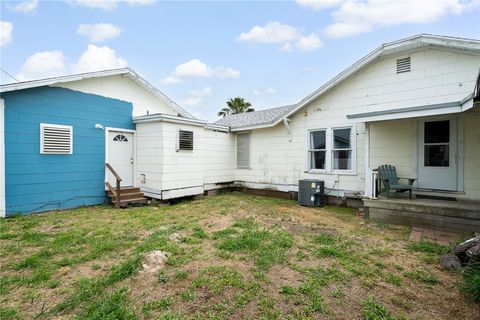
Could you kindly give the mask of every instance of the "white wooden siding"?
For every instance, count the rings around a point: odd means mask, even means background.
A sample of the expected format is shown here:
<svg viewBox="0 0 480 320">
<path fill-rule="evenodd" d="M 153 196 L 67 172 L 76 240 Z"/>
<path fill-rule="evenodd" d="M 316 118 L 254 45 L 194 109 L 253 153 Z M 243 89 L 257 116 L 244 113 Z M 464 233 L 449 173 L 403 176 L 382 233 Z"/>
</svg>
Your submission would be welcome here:
<svg viewBox="0 0 480 320">
<path fill-rule="evenodd" d="M 356 175 L 348 175 L 325 173 L 306 173 L 308 156 L 308 129 L 327 128 L 352 125 L 346 120 L 346 115 L 367 112 L 412 107 L 431 104 L 459 101 L 472 92 L 480 64 L 480 56 L 430 49 L 424 49 L 407 54 L 380 59 L 311 103 L 292 117 L 290 124 L 292 135 L 290 142 L 286 128 L 281 123 L 274 128 L 253 130 L 251 134 L 251 169 L 235 169 L 235 179 L 251 185 L 269 186 L 275 189 L 295 190 L 299 179 L 310 178 L 325 180 L 327 190 L 332 188 L 350 192 L 363 192 L 364 184 L 364 148 L 365 126 L 361 123 L 357 125 L 356 148 Z M 412 159 L 414 122 L 406 120 L 397 122 L 390 122 L 373 127 L 372 131 L 390 128 L 384 138 L 375 134 L 372 143 L 371 167 L 375 167 L 382 162 L 396 164 L 401 175 L 412 175 L 413 169 Z M 396 59 L 411 56 L 411 72 L 396 74 Z M 478 181 L 471 178 L 465 185 L 465 189 L 478 187 Z M 466 162 L 464 167 L 471 166 L 473 162 Z"/>
<path fill-rule="evenodd" d="M 464 118 L 464 184 L 465 198 L 480 200 L 480 124 L 480 107 L 478 107 L 465 113 Z"/>
<path fill-rule="evenodd" d="M 76 81 L 58 84 L 57 86 L 67 88 L 78 91 L 95 94 L 103 96 L 117 99 L 133 103 L 133 116 L 147 115 L 147 110 L 149 114 L 160 113 L 175 115 L 178 113 L 153 94 L 149 92 L 129 78 L 119 75 L 115 76 L 113 76 L 85 79 L 80 81 Z"/>
<path fill-rule="evenodd" d="M 212 187 L 217 183 L 230 182 L 234 181 L 234 134 L 218 132 L 198 126 L 161 122 L 137 123 L 137 171 L 136 175 L 137 183 L 147 195 L 164 199 L 200 194 L 207 188 Z M 194 137 L 193 150 L 177 150 L 178 130 L 185 130 L 192 131 Z M 145 180 L 142 184 L 142 175 L 144 175 Z"/>
</svg>

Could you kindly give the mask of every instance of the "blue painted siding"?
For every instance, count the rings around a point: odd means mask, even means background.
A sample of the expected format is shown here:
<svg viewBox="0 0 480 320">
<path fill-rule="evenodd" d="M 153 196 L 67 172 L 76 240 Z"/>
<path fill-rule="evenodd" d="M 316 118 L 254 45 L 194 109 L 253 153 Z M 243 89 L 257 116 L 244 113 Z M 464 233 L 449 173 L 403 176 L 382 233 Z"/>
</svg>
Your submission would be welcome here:
<svg viewBox="0 0 480 320">
<path fill-rule="evenodd" d="M 104 186 L 105 170 L 104 166 L 105 154 L 105 130 L 95 129 L 95 124 L 99 123 L 106 127 L 134 129 L 132 121 L 132 103 L 62 88 L 41 87 L 1 94 L 5 104 L 5 136 L 6 208 L 7 216 L 19 213 L 24 214 L 56 209 L 63 209 L 86 205 L 100 204 L 106 201 Z M 67 125 L 73 126 L 73 155 L 54 155 L 40 154 L 40 123 Z"/>
</svg>

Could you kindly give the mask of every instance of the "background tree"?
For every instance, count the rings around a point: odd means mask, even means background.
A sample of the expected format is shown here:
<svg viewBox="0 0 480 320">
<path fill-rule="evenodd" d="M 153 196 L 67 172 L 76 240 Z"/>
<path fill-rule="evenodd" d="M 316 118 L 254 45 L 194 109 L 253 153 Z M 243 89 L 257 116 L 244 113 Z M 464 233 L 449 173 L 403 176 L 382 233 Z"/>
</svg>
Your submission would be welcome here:
<svg viewBox="0 0 480 320">
<path fill-rule="evenodd" d="M 231 114 L 235 114 L 255 111 L 255 110 L 252 106 L 251 108 L 251 103 L 240 97 L 234 97 L 236 98 L 232 98 L 226 102 L 227 106 L 218 112 L 218 116 L 220 116 L 224 117 L 227 115 Z"/>
</svg>

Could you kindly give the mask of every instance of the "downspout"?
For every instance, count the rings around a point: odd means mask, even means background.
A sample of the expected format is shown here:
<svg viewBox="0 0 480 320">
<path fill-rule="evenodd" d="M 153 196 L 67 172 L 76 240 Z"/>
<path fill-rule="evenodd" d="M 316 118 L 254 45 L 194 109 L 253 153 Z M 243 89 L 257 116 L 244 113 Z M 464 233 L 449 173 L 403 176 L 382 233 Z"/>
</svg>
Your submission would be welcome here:
<svg viewBox="0 0 480 320">
<path fill-rule="evenodd" d="M 375 197 L 374 192 L 374 187 L 373 170 L 370 169 L 370 123 L 365 123 L 365 129 L 364 152 L 364 168 L 365 172 L 364 181 L 365 185 L 364 186 L 364 196 L 371 199 Z"/>
<path fill-rule="evenodd" d="M 291 129 L 289 125 L 290 119 L 287 118 L 289 117 L 286 117 L 282 118 L 283 123 L 286 128 L 288 132 L 288 138 L 291 143 L 292 140 L 292 134 Z"/>
</svg>

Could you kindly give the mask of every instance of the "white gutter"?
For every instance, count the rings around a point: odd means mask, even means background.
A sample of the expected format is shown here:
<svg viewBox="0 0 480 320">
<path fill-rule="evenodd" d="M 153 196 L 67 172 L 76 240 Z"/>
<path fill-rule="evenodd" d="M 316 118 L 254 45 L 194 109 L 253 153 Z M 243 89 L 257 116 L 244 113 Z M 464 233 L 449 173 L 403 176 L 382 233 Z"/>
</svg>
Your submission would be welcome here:
<svg viewBox="0 0 480 320">
<path fill-rule="evenodd" d="M 133 122 L 136 123 L 160 122 L 165 122 L 183 124 L 203 127 L 207 129 L 214 130 L 223 131 L 227 132 L 230 131 L 228 126 L 224 126 L 212 124 L 204 120 L 186 118 L 178 117 L 166 114 L 154 114 L 150 115 L 147 115 L 135 117 L 133 118 Z"/>
</svg>

